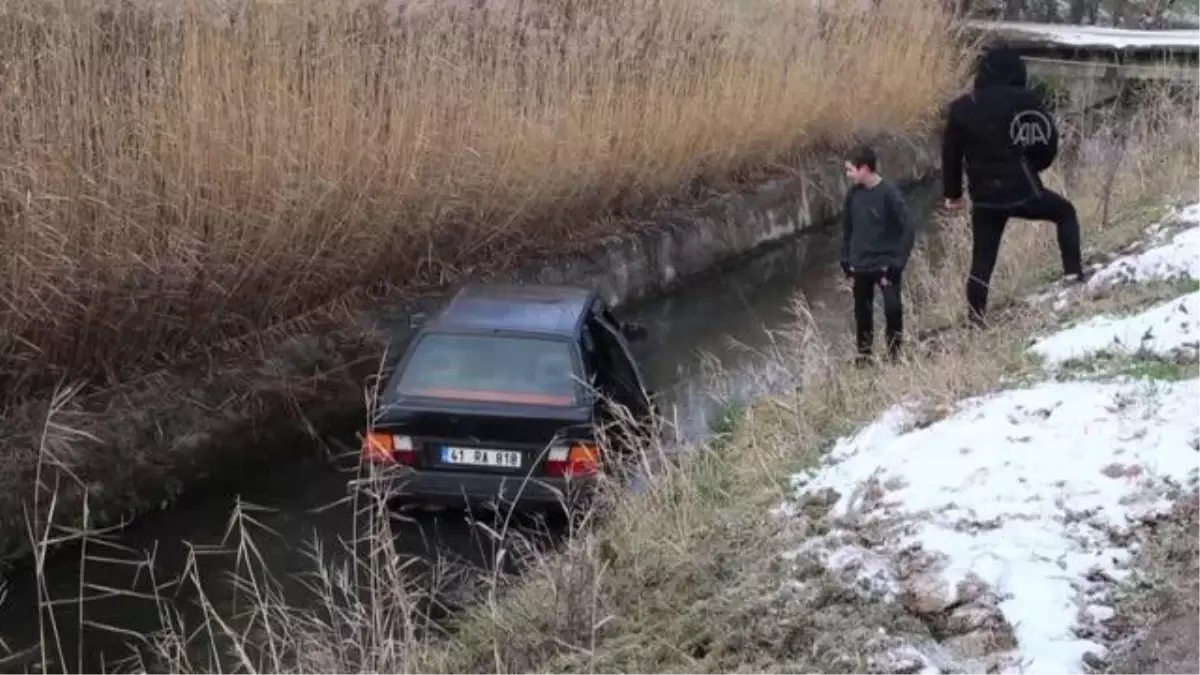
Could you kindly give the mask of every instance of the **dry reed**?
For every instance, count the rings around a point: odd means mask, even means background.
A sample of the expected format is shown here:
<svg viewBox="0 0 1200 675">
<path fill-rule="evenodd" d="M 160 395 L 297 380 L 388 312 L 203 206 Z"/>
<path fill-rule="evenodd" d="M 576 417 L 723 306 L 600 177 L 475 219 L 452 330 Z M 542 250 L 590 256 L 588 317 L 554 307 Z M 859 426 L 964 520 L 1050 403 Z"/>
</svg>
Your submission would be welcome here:
<svg viewBox="0 0 1200 675">
<path fill-rule="evenodd" d="M 168 365 L 341 299 L 350 291 L 448 281 L 480 265 L 503 266 L 614 227 L 613 220 L 693 193 L 696 186 L 746 177 L 745 172 L 788 161 L 807 146 L 880 131 L 901 132 L 919 127 L 958 80 L 965 63 L 938 0 L 888 0 L 869 12 L 789 0 L 755 4 L 672 0 L 536 0 L 483 3 L 483 9 L 464 9 L 457 4 L 246 0 L 229 4 L 18 0 L 0 7 L 0 246 L 7 260 L 0 286 L 0 386 L 10 398 L 44 392 L 63 377 L 89 377 L 100 386 L 132 377 L 146 365 Z"/>
</svg>

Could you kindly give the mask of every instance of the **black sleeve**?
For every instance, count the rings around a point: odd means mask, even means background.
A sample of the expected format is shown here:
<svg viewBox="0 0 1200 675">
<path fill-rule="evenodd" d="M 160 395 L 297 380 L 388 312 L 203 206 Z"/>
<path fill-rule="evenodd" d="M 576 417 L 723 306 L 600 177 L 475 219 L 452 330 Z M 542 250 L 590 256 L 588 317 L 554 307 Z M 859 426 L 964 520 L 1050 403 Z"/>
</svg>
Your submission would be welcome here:
<svg viewBox="0 0 1200 675">
<path fill-rule="evenodd" d="M 842 236 L 840 251 L 840 263 L 844 267 L 849 264 L 850 242 L 851 238 L 852 226 L 850 211 L 850 202 L 853 191 L 852 187 L 847 193 L 843 201 L 841 218 Z"/>
<path fill-rule="evenodd" d="M 1045 103 L 1044 98 L 1031 90 L 1030 101 L 1030 107 L 1037 111 L 1044 119 L 1048 125 L 1046 142 L 1029 144 L 1025 149 L 1025 156 L 1033 170 L 1039 173 L 1044 171 L 1050 167 L 1056 158 L 1059 144 L 1059 134 L 1055 122 L 1053 113 Z"/>
<path fill-rule="evenodd" d="M 962 197 L 963 191 L 962 139 L 955 121 L 953 104 L 947 114 L 942 136 L 942 168 L 943 190 L 945 199 L 958 199 Z"/>
<path fill-rule="evenodd" d="M 901 249 L 896 252 L 896 269 L 903 270 L 906 266 L 915 242 L 916 227 L 910 210 L 907 205 L 904 194 L 893 184 L 887 194 L 887 201 L 890 213 L 892 226 L 901 228 Z"/>
</svg>

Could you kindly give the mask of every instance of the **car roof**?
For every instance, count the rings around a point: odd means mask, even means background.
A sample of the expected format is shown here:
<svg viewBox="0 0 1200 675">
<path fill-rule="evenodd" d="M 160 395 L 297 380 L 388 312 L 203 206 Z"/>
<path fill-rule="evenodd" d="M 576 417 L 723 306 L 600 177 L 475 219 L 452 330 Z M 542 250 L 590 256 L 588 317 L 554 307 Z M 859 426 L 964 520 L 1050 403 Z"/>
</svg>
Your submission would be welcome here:
<svg viewBox="0 0 1200 675">
<path fill-rule="evenodd" d="M 569 337 L 575 334 L 596 296 L 595 292 L 588 288 L 555 285 L 483 284 L 469 284 L 461 289 L 444 309 L 425 327 L 425 331 L 507 331 L 537 333 Z"/>
</svg>

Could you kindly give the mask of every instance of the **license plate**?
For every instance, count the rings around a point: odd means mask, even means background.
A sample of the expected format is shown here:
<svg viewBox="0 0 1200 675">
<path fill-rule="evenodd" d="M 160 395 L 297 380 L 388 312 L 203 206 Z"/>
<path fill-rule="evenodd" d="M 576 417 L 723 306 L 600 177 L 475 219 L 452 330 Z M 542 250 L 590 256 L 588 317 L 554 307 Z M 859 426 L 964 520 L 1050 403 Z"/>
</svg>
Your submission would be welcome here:
<svg viewBox="0 0 1200 675">
<path fill-rule="evenodd" d="M 489 467 L 517 469 L 521 467 L 521 452 L 512 451 L 471 448 L 464 448 L 448 446 L 441 449 L 442 463 L 460 465 L 483 466 Z"/>
</svg>

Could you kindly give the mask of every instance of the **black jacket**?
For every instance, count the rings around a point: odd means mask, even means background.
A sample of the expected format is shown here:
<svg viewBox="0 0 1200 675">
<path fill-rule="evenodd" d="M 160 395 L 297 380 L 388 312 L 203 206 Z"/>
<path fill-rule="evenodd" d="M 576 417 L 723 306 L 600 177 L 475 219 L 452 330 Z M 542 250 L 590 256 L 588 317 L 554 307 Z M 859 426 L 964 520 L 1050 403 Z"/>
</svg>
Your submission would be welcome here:
<svg viewBox="0 0 1200 675">
<path fill-rule="evenodd" d="M 978 64 L 973 91 L 956 98 L 948 108 L 942 146 L 944 196 L 949 199 L 961 198 L 964 161 L 973 206 L 986 208 L 1013 208 L 1038 197 L 1043 187 L 1039 174 L 1050 166 L 1057 155 L 1059 138 L 1053 118 L 1041 95 L 1027 87 L 1027 71 L 1018 53 L 1002 45 L 985 52 Z"/>
</svg>

